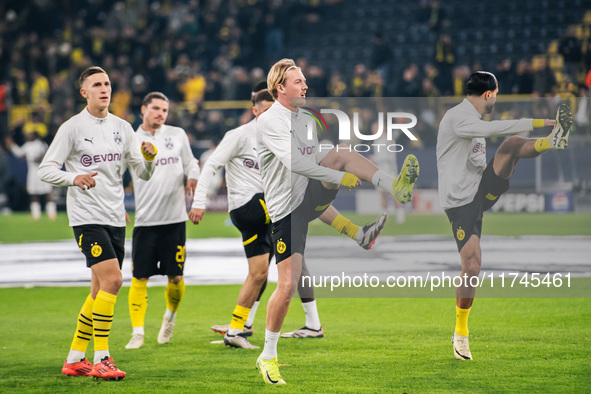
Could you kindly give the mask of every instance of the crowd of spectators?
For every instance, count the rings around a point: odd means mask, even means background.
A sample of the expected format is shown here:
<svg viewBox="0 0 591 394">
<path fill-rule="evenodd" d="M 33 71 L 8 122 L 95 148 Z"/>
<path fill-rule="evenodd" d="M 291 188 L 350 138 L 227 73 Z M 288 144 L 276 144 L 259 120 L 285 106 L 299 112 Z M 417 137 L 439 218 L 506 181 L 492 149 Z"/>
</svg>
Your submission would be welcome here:
<svg viewBox="0 0 591 394">
<path fill-rule="evenodd" d="M 281 57 L 289 56 L 289 42 L 306 33 L 306 26 L 321 23 L 330 13 L 330 7 L 338 7 L 343 0 L 42 0 L 29 1 L 6 0 L 0 6 L 0 161 L 1 166 L 5 155 L 2 147 L 5 136 L 13 136 L 17 143 L 22 143 L 26 132 L 35 131 L 49 143 L 61 124 L 80 110 L 85 102 L 77 92 L 76 79 L 82 70 L 91 65 L 99 65 L 109 72 L 113 87 L 111 111 L 136 126 L 140 123 L 139 115 L 142 97 L 149 91 L 162 91 L 172 100 L 172 112 L 168 122 L 184 127 L 197 151 L 206 149 L 248 116 L 246 108 L 230 110 L 206 109 L 203 103 L 224 100 L 249 100 L 252 85 L 264 79 L 269 65 Z M 315 64 L 312 58 L 297 60 L 308 80 L 309 94 L 316 97 L 372 97 L 379 96 L 415 97 L 464 96 L 464 83 L 471 72 L 482 68 L 481 64 L 458 64 L 453 40 L 446 30 L 446 12 L 437 0 L 423 0 L 416 22 L 417 26 L 431 31 L 439 37 L 433 49 L 432 62 L 424 64 L 407 63 L 400 75 L 391 72 L 395 58 L 386 31 L 367 32 L 373 39 L 372 56 L 350 64 L 348 73 L 331 71 Z M 504 94 L 529 94 L 544 96 L 560 93 L 580 94 L 579 87 L 586 83 L 591 86 L 591 76 L 584 81 L 585 72 L 591 69 L 591 39 L 581 40 L 574 29 L 569 29 L 556 48 L 564 62 L 560 80 L 545 55 L 515 62 L 510 59 L 499 59 L 495 70 Z"/>
</svg>

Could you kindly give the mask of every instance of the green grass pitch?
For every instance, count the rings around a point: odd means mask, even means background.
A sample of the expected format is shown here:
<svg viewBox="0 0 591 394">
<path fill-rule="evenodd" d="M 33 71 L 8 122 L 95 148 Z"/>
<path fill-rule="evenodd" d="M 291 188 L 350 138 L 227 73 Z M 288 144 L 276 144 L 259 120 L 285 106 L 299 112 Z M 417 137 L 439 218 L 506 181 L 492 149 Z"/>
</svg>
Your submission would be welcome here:
<svg viewBox="0 0 591 394">
<path fill-rule="evenodd" d="M 484 215 L 483 228 L 483 235 L 505 235 L 509 236 L 526 235 L 591 235 L 591 213 L 563 214 L 540 213 L 536 214 L 522 213 L 493 213 Z M 49 221 L 46 216 L 35 223 L 27 213 L 19 213 L 8 216 L 0 216 L 0 243 L 6 243 L 61 240 L 74 238 L 72 230 L 68 225 L 68 220 L 65 213 L 61 212 L 56 222 Z M 450 226 L 446 215 L 407 215 L 407 221 L 402 225 L 395 224 L 395 215 L 392 215 L 381 234 L 386 235 L 440 234 L 449 236 L 452 243 Z M 206 213 L 203 223 L 197 225 L 187 222 L 187 238 L 239 237 L 240 233 L 229 221 L 229 215 L 225 213 L 214 213 Z M 310 224 L 310 235 L 336 235 L 335 229 L 317 220 Z M 373 221 L 378 215 L 360 215 L 349 212 L 344 212 L 355 224 L 363 225 Z M 133 226 L 127 225 L 127 238 L 131 237 Z M 133 213 L 131 216 L 133 224 Z"/>
<path fill-rule="evenodd" d="M 116 362 L 129 375 L 121 382 L 101 382 L 85 377 L 65 377 L 60 373 L 75 327 L 75 317 L 87 293 L 87 288 L 62 288 L 0 289 L 1 320 L 0 329 L 0 392 L 226 392 L 252 392 L 277 390 L 283 392 L 517 392 L 588 392 L 591 382 L 590 350 L 591 344 L 591 299 L 477 299 L 470 317 L 472 363 L 454 359 L 450 342 L 455 322 L 454 299 L 319 299 L 318 305 L 326 336 L 322 339 L 279 339 L 279 361 L 289 366 L 280 367 L 288 385 L 284 387 L 266 387 L 254 366 L 259 350 L 232 349 L 209 342 L 223 338 L 209 329 L 210 325 L 228 322 L 239 288 L 235 286 L 189 286 L 179 312 L 172 343 L 158 346 L 156 339 L 165 305 L 162 287 L 149 287 L 149 304 L 146 321 L 146 344 L 140 350 L 124 350 L 131 332 L 126 300 L 128 288 L 123 288 L 119 294 L 110 341 L 111 352 Z M 257 315 L 252 343 L 262 346 L 264 341 L 264 321 L 266 301 L 274 286 L 269 286 Z M 299 300 L 294 300 L 284 326 L 286 331 L 303 326 L 304 316 Z"/>
<path fill-rule="evenodd" d="M 420 393 L 445 392 L 589 392 L 591 382 L 591 298 L 567 299 L 477 299 L 470 316 L 471 349 L 475 359 L 471 363 L 454 360 L 450 341 L 455 322 L 454 299 L 318 299 L 318 307 L 325 334 L 325 339 L 279 339 L 279 358 L 287 387 L 266 387 L 254 366 L 259 350 L 230 349 L 209 342 L 223 338 L 209 329 L 210 325 L 228 322 L 240 286 L 189 286 L 179 312 L 173 342 L 158 346 L 156 339 L 165 305 L 163 287 L 150 287 L 148 312 L 146 318 L 146 344 L 141 350 L 124 350 L 131 333 L 127 302 L 128 287 L 124 287 L 119 294 L 110 341 L 111 352 L 118 366 L 129 374 L 120 382 L 102 382 L 83 377 L 64 377 L 60 371 L 75 329 L 75 319 L 89 288 L 0 288 L 0 392 L 275 392 L 393 392 Z M 490 214 L 485 216 L 484 235 L 591 235 L 591 214 Z M 43 240 L 74 239 L 64 214 L 56 223 L 46 221 L 32 222 L 25 213 L 0 218 L 0 242 L 25 242 Z M 450 234 L 446 216 L 409 215 L 401 227 L 392 218 L 383 232 L 388 235 L 421 234 Z M 238 235 L 235 229 L 224 224 L 228 214 L 208 214 L 202 226 L 188 225 L 188 237 L 225 237 Z M 275 287 L 271 283 L 264 296 L 255 321 L 254 344 L 263 346 L 266 302 Z M 293 301 L 283 331 L 302 327 L 305 318 L 298 299 Z M 334 230 L 325 225 L 313 223 L 311 233 L 318 235 L 335 235 Z M 373 217 L 349 214 L 360 225 Z M 86 355 L 92 358 L 92 342 Z"/>
</svg>

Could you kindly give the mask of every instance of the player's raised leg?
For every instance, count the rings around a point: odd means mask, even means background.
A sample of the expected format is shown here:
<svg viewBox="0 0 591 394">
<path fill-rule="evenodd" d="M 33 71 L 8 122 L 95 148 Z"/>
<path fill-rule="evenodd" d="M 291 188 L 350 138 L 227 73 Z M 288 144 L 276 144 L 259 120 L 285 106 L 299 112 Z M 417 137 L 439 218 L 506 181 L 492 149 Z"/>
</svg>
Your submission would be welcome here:
<svg viewBox="0 0 591 394">
<path fill-rule="evenodd" d="M 356 241 L 359 245 L 365 249 L 371 249 L 385 225 L 387 218 L 387 214 L 383 213 L 373 222 L 361 227 L 352 222 L 350 219 L 342 215 L 337 209 L 330 205 L 322 214 L 319 218 L 322 222 L 328 224 L 341 234 L 345 234 Z"/>
<path fill-rule="evenodd" d="M 414 186 L 419 174 L 419 163 L 417 158 L 412 154 L 407 156 L 404 161 L 400 173 L 395 176 L 380 169 L 370 161 L 356 152 L 344 149 L 345 145 L 340 145 L 330 150 L 322 160 L 321 165 L 333 169 L 350 173 L 365 181 L 370 182 L 375 186 L 384 190 L 394 195 L 397 200 L 402 203 L 408 203 L 411 199 Z"/>
</svg>

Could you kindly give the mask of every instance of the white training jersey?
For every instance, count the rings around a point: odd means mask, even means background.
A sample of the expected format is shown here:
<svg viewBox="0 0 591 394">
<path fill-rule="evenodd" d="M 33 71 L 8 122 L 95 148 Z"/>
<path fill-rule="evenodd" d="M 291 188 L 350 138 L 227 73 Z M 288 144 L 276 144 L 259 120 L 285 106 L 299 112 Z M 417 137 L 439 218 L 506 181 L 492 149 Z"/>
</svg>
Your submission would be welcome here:
<svg viewBox="0 0 591 394">
<path fill-rule="evenodd" d="M 147 181 L 140 179 L 133 171 L 132 176 L 134 188 L 135 208 L 135 227 L 162 225 L 185 222 L 188 218 L 186 209 L 184 176 L 190 179 L 198 179 L 200 173 L 197 159 L 193 155 L 188 138 L 184 130 L 178 127 L 163 125 L 160 129 L 156 130 L 153 136 L 140 126 L 136 133 L 139 147 L 143 141 L 152 143 L 159 152 L 154 160 L 155 168 L 152 177 Z"/>
<path fill-rule="evenodd" d="M 35 140 L 25 142 L 22 147 L 15 145 L 12 146 L 11 150 L 15 156 L 20 158 L 24 157 L 27 162 L 27 174 L 26 187 L 29 195 L 42 195 L 50 193 L 53 190 L 51 185 L 41 180 L 38 174 L 39 165 L 48 148 L 47 144 L 42 139 L 37 139 Z"/>
<path fill-rule="evenodd" d="M 258 160 L 255 149 L 256 139 L 256 123 L 254 119 L 248 123 L 227 132 L 215 150 L 208 158 L 201 172 L 193 203 L 191 208 L 205 209 L 207 193 L 212 180 L 221 167 L 225 166 L 226 172 L 226 181 L 228 192 L 228 206 L 230 211 L 240 207 L 250 201 L 255 194 L 263 192 L 263 185 L 260 173 Z"/>
<path fill-rule="evenodd" d="M 486 158 L 486 143 L 485 138 L 495 136 L 507 136 L 533 130 L 532 119 L 484 121 L 471 102 L 465 99 L 461 103 L 447 111 L 440 123 L 438 132 L 436 152 L 437 158 L 439 196 L 441 207 L 445 209 L 463 206 L 473 201 L 478 189 L 482 174 L 487 165 Z"/>
<path fill-rule="evenodd" d="M 345 173 L 317 165 L 324 156 L 319 150 L 315 126 L 312 118 L 304 114 L 302 110 L 295 113 L 283 106 L 279 102 L 275 102 L 267 111 L 260 115 L 257 121 L 257 140 L 256 147 L 264 189 L 266 203 L 272 222 L 276 222 L 291 213 L 302 202 L 308 182 L 308 178 L 339 184 Z"/>
<path fill-rule="evenodd" d="M 124 191 L 122 177 L 127 165 L 143 179 L 149 179 L 153 172 L 154 164 L 145 160 L 139 147 L 136 136 L 130 124 L 110 113 L 104 118 L 95 118 L 85 108 L 82 112 L 72 117 L 60 127 L 39 168 L 39 175 L 43 181 L 59 186 L 73 186 L 76 176 L 96 172 L 96 187 L 84 191 L 78 187 L 69 187 L 67 195 L 67 212 L 71 226 L 91 224 L 107 225 L 125 227 Z M 65 171 L 60 170 L 65 163 Z"/>
</svg>

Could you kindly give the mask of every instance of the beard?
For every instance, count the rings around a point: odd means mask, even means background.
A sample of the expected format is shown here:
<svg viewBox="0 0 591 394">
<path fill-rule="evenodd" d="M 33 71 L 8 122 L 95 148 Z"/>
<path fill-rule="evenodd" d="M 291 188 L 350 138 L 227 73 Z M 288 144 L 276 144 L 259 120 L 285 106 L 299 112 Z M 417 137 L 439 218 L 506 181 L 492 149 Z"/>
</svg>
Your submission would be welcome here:
<svg viewBox="0 0 591 394">
<path fill-rule="evenodd" d="M 485 108 L 485 113 L 488 114 L 492 113 L 494 109 L 495 103 L 489 103 L 491 104 L 486 104 L 484 110 Z"/>
</svg>

